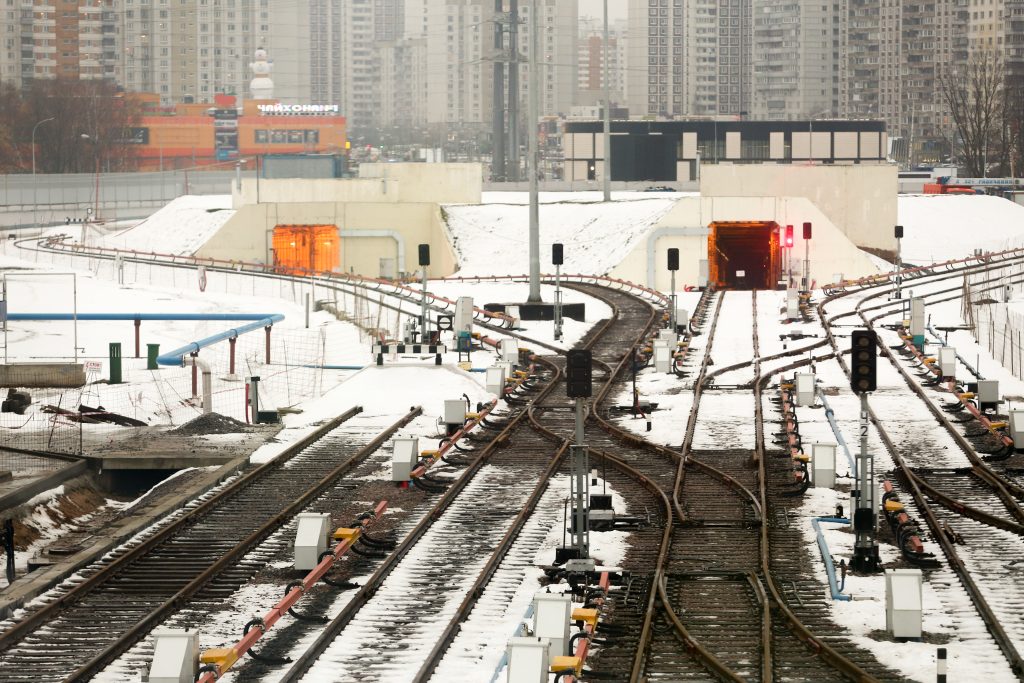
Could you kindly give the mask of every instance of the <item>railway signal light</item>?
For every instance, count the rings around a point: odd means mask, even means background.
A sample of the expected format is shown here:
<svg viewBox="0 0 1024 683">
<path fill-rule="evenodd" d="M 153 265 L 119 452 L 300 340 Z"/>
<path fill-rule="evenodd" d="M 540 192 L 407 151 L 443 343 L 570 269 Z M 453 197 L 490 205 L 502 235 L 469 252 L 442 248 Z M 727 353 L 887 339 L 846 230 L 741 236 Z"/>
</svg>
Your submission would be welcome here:
<svg viewBox="0 0 1024 683">
<path fill-rule="evenodd" d="M 679 248 L 669 248 L 667 254 L 667 269 L 670 271 L 679 271 Z"/>
<path fill-rule="evenodd" d="M 895 239 L 902 239 L 904 234 L 904 230 L 902 225 L 895 225 Z"/>
<path fill-rule="evenodd" d="M 430 249 L 429 244 L 418 244 L 418 265 L 422 266 L 426 266 L 430 265 Z"/>
<path fill-rule="evenodd" d="M 566 352 L 566 361 L 567 393 L 568 398 L 587 398 L 592 396 L 592 355 L 590 350 L 577 349 Z"/>
<path fill-rule="evenodd" d="M 851 337 L 852 346 L 851 351 L 851 388 L 856 393 L 863 393 L 875 391 L 877 386 L 876 366 L 877 362 L 877 334 L 871 330 L 853 330 Z"/>
<path fill-rule="evenodd" d="M 794 245 L 794 230 L 792 225 L 786 225 L 784 233 L 783 248 L 792 248 Z"/>
<path fill-rule="evenodd" d="M 811 240 L 812 236 L 812 222 L 803 222 L 803 239 L 806 241 Z"/>
<path fill-rule="evenodd" d="M 552 243 L 552 265 L 561 265 L 564 263 L 563 256 L 563 243 Z"/>
</svg>

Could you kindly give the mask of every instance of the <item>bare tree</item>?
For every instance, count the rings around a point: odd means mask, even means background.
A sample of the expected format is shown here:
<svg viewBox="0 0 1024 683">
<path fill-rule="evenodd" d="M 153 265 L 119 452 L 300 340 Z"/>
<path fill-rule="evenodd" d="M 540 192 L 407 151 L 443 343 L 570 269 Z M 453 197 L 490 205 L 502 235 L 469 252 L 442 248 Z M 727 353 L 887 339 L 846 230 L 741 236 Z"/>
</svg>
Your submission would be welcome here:
<svg viewBox="0 0 1024 683">
<path fill-rule="evenodd" d="M 992 161 L 998 161 L 1000 145 L 1004 136 L 1003 123 L 1006 101 L 1003 93 L 1005 84 L 1004 66 L 999 54 L 992 51 L 974 54 L 966 64 L 947 70 L 939 80 L 943 97 L 950 111 L 960 143 L 962 163 L 970 177 L 981 177 L 986 176 L 990 150 L 994 151 Z"/>
<path fill-rule="evenodd" d="M 126 170 L 134 167 L 134 148 L 124 143 L 132 126 L 136 125 L 141 112 L 141 106 L 138 101 L 120 92 L 109 82 L 72 79 L 38 80 L 22 91 L 6 86 L 0 89 L 0 169 L 6 172 L 31 171 L 32 129 L 36 128 L 35 149 L 38 171 L 50 173 L 91 172 L 98 166 L 103 170 Z M 50 119 L 45 125 L 35 127 L 38 123 Z"/>
</svg>

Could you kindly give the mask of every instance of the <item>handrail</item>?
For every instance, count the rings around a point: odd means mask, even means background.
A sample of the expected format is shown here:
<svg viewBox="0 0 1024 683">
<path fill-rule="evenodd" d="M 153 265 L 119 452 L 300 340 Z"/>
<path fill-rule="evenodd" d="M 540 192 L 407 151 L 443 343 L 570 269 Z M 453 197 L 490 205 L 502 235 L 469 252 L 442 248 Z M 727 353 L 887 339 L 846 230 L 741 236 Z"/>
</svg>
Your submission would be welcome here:
<svg viewBox="0 0 1024 683">
<path fill-rule="evenodd" d="M 221 332 L 188 344 L 156 357 L 156 361 L 159 365 L 174 366 L 181 365 L 186 354 L 198 353 L 201 349 L 216 343 L 237 337 L 244 333 L 270 327 L 275 323 L 284 320 L 284 314 L 272 314 L 268 316 L 246 325 Z"/>
</svg>

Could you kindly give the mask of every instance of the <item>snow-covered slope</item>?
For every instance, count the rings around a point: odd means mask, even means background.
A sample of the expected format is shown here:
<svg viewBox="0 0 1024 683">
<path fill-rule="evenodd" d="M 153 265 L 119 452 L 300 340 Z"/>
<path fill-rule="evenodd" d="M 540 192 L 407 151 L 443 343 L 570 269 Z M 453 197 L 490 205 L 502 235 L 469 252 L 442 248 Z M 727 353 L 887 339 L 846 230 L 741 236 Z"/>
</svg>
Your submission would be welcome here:
<svg viewBox="0 0 1024 683">
<path fill-rule="evenodd" d="M 992 196 L 974 195 L 905 195 L 898 198 L 898 219 L 905 230 L 901 253 L 905 262 L 919 264 L 969 256 L 975 249 L 996 250 L 1024 245 L 1024 208 L 1009 200 Z"/>
<path fill-rule="evenodd" d="M 148 218 L 132 228 L 100 239 L 97 246 L 168 254 L 191 255 L 216 233 L 233 214 L 230 195 L 216 195 L 198 196 L 186 195 L 172 201 Z"/>
<path fill-rule="evenodd" d="M 615 202 L 611 204 L 575 202 L 542 203 L 539 209 L 540 222 L 541 264 L 550 264 L 551 244 L 560 242 L 565 245 L 565 262 L 562 272 L 603 274 L 615 267 L 671 208 L 677 198 L 658 198 Z M 528 235 L 529 225 L 529 209 L 526 204 L 495 204 L 478 205 L 448 205 L 444 207 L 460 265 L 459 275 L 497 275 L 529 273 Z"/>
</svg>

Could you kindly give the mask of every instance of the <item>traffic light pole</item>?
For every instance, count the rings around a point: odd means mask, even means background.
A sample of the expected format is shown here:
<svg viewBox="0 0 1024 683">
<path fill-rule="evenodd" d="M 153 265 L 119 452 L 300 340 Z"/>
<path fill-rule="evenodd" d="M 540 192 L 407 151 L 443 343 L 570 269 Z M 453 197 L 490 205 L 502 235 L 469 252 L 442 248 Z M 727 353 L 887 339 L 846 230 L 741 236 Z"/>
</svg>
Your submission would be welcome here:
<svg viewBox="0 0 1024 683">
<path fill-rule="evenodd" d="M 874 478 L 874 461 L 868 450 L 868 413 L 867 392 L 860 394 L 861 409 L 860 422 L 860 453 L 858 457 L 857 486 L 857 507 L 854 514 L 855 548 L 851 566 L 858 571 L 870 572 L 877 570 L 879 562 L 878 545 L 876 539 L 876 524 Z"/>
</svg>

